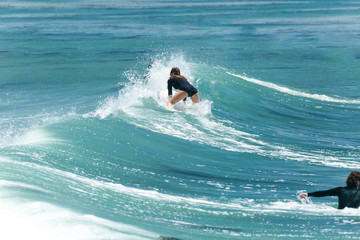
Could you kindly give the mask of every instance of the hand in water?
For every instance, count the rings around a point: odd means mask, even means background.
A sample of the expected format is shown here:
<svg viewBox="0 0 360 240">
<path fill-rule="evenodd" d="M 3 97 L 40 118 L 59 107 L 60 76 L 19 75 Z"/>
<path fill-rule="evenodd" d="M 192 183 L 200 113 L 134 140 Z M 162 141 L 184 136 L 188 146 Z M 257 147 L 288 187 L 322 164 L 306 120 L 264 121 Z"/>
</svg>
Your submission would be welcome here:
<svg viewBox="0 0 360 240">
<path fill-rule="evenodd" d="M 298 195 L 298 198 L 299 200 L 308 198 L 308 194 L 306 193 L 302 193 Z"/>
</svg>

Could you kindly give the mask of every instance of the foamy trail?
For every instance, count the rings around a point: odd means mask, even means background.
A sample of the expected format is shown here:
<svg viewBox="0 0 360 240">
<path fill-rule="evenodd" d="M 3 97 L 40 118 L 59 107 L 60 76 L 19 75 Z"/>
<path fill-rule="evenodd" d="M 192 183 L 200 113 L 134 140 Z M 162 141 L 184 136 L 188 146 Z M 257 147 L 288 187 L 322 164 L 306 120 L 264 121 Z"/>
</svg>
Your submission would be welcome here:
<svg viewBox="0 0 360 240">
<path fill-rule="evenodd" d="M 349 104 L 360 104 L 360 100 L 354 100 L 340 99 L 332 97 L 322 94 L 312 94 L 304 92 L 291 89 L 271 83 L 252 78 L 242 75 L 235 74 L 227 71 L 228 74 L 235 77 L 240 78 L 246 81 L 278 91 L 283 93 L 300 97 L 308 98 L 321 101 L 338 103 Z"/>
</svg>

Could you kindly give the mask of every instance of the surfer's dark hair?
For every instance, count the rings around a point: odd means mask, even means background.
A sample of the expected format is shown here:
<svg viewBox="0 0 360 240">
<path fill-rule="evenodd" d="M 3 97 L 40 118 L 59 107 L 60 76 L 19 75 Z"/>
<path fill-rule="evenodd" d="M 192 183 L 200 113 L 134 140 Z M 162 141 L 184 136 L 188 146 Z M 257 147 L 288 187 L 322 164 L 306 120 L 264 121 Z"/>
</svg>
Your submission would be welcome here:
<svg viewBox="0 0 360 240">
<path fill-rule="evenodd" d="M 180 75 L 180 69 L 178 67 L 174 67 L 171 69 L 170 76 L 172 74 L 176 75 Z"/>
<path fill-rule="evenodd" d="M 184 76 L 180 75 L 180 69 L 177 67 L 173 67 L 170 72 L 170 75 L 173 74 L 177 77 L 179 77 L 185 79 L 186 79 Z M 171 79 L 171 76 L 170 77 Z"/>
<path fill-rule="evenodd" d="M 360 172 L 356 171 L 351 171 L 351 172 L 347 178 L 346 182 L 347 186 L 347 187 L 352 188 L 357 187 L 359 182 L 360 182 Z"/>
</svg>

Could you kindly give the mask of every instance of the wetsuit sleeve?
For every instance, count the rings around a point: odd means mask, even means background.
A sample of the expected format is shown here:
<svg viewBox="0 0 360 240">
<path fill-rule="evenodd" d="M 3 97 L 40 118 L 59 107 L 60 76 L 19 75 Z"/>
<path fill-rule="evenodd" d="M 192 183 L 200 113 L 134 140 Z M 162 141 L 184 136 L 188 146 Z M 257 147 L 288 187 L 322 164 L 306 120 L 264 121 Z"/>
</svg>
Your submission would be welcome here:
<svg viewBox="0 0 360 240">
<path fill-rule="evenodd" d="M 334 196 L 338 196 L 340 192 L 341 188 L 342 187 L 338 187 L 336 188 L 331 189 L 324 191 L 319 191 L 308 193 L 308 196 L 311 197 L 311 196 L 315 197 L 319 197 Z"/>
<path fill-rule="evenodd" d="M 172 94 L 172 85 L 170 79 L 169 79 L 167 83 L 168 91 L 168 96 L 171 96 Z"/>
</svg>

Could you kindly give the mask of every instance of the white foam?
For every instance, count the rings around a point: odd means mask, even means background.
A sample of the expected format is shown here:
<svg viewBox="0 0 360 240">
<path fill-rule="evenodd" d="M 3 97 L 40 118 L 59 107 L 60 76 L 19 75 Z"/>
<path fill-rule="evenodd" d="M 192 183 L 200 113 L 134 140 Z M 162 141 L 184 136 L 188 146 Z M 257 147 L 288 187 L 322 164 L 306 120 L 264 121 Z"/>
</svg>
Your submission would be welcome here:
<svg viewBox="0 0 360 240">
<path fill-rule="evenodd" d="M 146 81 L 141 75 L 141 77 L 136 73 L 129 71 L 124 74 L 128 81 L 128 84 L 120 91 L 116 97 L 112 96 L 107 99 L 98 107 L 93 115 L 104 119 L 110 115 L 116 115 L 118 111 L 126 111 L 133 107 L 142 106 L 145 99 L 151 98 L 158 102 L 161 106 L 165 107 L 166 102 L 161 102 L 158 98 L 158 92 L 167 89 L 167 81 L 172 67 L 177 66 L 181 69 L 181 74 L 187 76 L 190 82 L 193 80 L 191 76 L 190 67 L 191 63 L 186 62 L 180 52 L 178 55 L 167 58 L 162 58 L 153 62 L 152 67 L 148 70 Z"/>
<path fill-rule="evenodd" d="M 316 100 L 330 102 L 348 104 L 360 104 L 360 100 L 354 100 L 340 99 L 332 97 L 322 94 L 312 94 L 287 88 L 287 87 L 280 86 L 273 83 L 263 81 L 253 78 L 248 77 L 244 75 L 235 74 L 230 72 L 227 72 L 228 74 L 252 83 L 272 89 L 283 93 L 295 96 L 313 99 Z"/>
<path fill-rule="evenodd" d="M 36 145 L 54 142 L 60 141 L 56 139 L 52 137 L 51 136 L 51 135 L 43 129 L 33 129 L 20 136 L 17 137 L 14 143 L 14 145 Z"/>
<path fill-rule="evenodd" d="M 33 202 L 14 199 L 10 202 L 3 199 L 0 202 L 0 224 L 1 228 L 0 235 L 1 239 L 17 240 L 24 239 L 33 239 L 46 240 L 50 239 L 59 240 L 67 239 L 71 240 L 112 239 L 127 239 L 132 240 L 155 239 L 158 235 L 130 225 L 111 221 L 94 216 L 78 213 L 44 202 Z"/>
</svg>

